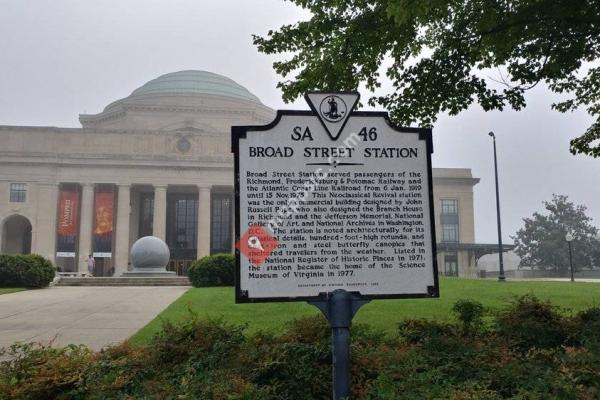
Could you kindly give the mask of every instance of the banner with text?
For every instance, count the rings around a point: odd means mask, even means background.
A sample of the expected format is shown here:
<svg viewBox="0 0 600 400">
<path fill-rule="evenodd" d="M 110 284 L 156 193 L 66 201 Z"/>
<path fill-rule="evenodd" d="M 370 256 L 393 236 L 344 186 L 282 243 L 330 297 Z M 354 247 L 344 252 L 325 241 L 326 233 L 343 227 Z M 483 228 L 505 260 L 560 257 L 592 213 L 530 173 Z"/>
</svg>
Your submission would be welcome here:
<svg viewBox="0 0 600 400">
<path fill-rule="evenodd" d="M 114 206 L 114 201 L 115 193 L 112 191 L 100 191 L 95 193 L 95 208 L 94 243 L 94 250 L 93 257 L 108 258 L 112 257 L 113 224 Z"/>
<path fill-rule="evenodd" d="M 74 258 L 76 253 L 77 234 L 78 230 L 79 204 L 79 191 L 72 189 L 61 189 L 59 197 L 59 205 L 57 237 L 57 251 L 56 256 L 61 257 Z"/>
</svg>

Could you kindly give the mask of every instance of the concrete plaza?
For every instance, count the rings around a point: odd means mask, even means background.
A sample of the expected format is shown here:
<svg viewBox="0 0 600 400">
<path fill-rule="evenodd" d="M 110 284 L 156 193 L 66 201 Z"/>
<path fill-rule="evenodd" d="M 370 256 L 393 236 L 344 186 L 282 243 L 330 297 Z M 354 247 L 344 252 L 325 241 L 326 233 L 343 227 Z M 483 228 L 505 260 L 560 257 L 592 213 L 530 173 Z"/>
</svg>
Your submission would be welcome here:
<svg viewBox="0 0 600 400">
<path fill-rule="evenodd" d="M 15 342 L 38 342 L 47 343 L 51 340 L 56 347 L 70 344 L 84 344 L 94 349 L 98 349 L 125 340 L 150 321 L 159 313 L 188 289 L 188 287 L 52 287 L 47 289 L 29 290 L 10 294 L 0 295 L 0 347 L 9 346 Z"/>
</svg>

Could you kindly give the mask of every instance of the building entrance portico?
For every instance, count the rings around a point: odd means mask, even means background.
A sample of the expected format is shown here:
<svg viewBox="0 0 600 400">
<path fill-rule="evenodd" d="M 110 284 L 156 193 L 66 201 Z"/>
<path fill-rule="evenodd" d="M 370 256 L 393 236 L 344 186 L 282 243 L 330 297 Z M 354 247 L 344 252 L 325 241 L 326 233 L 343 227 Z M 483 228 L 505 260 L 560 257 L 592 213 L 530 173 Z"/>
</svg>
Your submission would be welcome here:
<svg viewBox="0 0 600 400">
<path fill-rule="evenodd" d="M 224 243 L 229 252 L 232 248 L 231 223 L 233 215 L 223 215 L 224 212 L 233 213 L 228 201 L 225 207 L 211 208 L 212 185 L 178 185 L 134 183 L 58 183 L 58 203 L 53 205 L 58 209 L 57 230 L 56 264 L 61 272 L 87 273 L 87 256 L 91 254 L 95 260 L 94 276 L 119 276 L 130 269 L 129 251 L 134 242 L 143 236 L 157 236 L 168 244 L 171 255 L 170 269 L 183 276 L 193 261 L 200 257 L 210 254 L 212 231 L 219 235 L 218 243 Z M 218 199 L 232 196 L 232 188 L 228 186 L 215 186 Z M 227 223 L 225 228 L 210 224 L 212 213 L 216 213 L 215 221 Z"/>
<path fill-rule="evenodd" d="M 131 194 L 131 210 L 129 248 L 139 238 L 152 235 L 161 238 L 168 245 L 170 252 L 170 260 L 167 270 L 175 272 L 179 275 L 185 275 L 192 262 L 206 255 L 233 251 L 233 187 L 225 185 L 145 185 L 133 184 Z"/>
<path fill-rule="evenodd" d="M 10 216 L 5 219 L 2 225 L 2 234 L 1 253 L 6 254 L 28 254 L 31 252 L 32 226 L 29 220 L 25 217 L 21 215 L 16 214 Z"/>
<path fill-rule="evenodd" d="M 120 276 L 131 268 L 129 251 L 134 242 L 143 236 L 155 236 L 167 242 L 171 255 L 168 269 L 184 276 L 193 261 L 210 254 L 232 251 L 233 247 L 233 210 L 232 205 L 233 187 L 224 185 L 195 184 L 181 185 L 133 183 L 58 183 L 57 188 L 59 195 L 55 206 L 58 212 L 57 227 L 56 264 L 61 272 L 88 274 L 87 257 L 91 254 L 95 260 L 94 276 Z M 15 247 L 13 233 L 7 245 L 7 251 Z M 8 226 L 19 225 L 12 221 Z"/>
</svg>

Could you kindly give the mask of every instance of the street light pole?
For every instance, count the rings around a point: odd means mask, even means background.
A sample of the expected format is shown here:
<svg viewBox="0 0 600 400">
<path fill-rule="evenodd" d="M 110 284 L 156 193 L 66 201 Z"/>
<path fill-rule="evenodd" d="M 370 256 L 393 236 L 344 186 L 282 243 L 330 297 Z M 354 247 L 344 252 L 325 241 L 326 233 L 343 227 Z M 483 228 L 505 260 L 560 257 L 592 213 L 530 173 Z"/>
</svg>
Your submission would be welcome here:
<svg viewBox="0 0 600 400">
<path fill-rule="evenodd" d="M 498 239 L 499 268 L 499 272 L 498 281 L 503 282 L 506 280 L 504 272 L 503 257 L 503 251 L 501 231 L 500 203 L 499 196 L 498 171 L 497 163 L 496 144 L 496 140 L 494 132 L 490 131 L 489 134 L 493 139 L 494 164 L 495 172 L 495 181 L 496 199 L 497 217 Z"/>
<path fill-rule="evenodd" d="M 570 270 L 571 276 L 571 282 L 574 282 L 574 273 L 572 259 L 572 251 L 571 242 L 573 241 L 574 237 L 570 232 L 566 234 L 565 238 L 568 243 L 569 253 Z"/>
</svg>

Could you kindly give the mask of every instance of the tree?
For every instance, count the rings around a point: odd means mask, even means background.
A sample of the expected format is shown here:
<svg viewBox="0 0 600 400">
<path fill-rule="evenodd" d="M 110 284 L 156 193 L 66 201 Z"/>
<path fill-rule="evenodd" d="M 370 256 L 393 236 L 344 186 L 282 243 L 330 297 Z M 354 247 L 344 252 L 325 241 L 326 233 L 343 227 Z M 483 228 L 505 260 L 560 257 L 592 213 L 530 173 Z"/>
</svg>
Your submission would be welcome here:
<svg viewBox="0 0 600 400">
<path fill-rule="evenodd" d="M 282 89 L 284 101 L 290 102 L 310 90 L 355 90 L 362 84 L 373 93 L 381 84 L 381 72 L 394 84 L 391 92 L 369 97 L 368 104 L 386 107 L 397 124 L 432 125 L 439 113 L 444 112 L 454 116 L 476 101 L 484 110 L 502 110 L 507 106 L 519 111 L 525 106 L 524 92 L 543 81 L 552 91 L 568 95 L 567 99 L 551 106 L 562 113 L 582 107 L 598 120 L 581 136 L 572 140 L 570 149 L 573 154 L 584 153 L 597 158 L 600 154 L 600 101 L 600 68 L 595 64 L 600 54 L 600 0 L 289 0 L 313 13 L 311 18 L 270 32 L 264 37 L 253 35 L 254 42 L 260 52 L 271 54 L 283 53 L 287 59 L 273 63 L 274 70 L 284 78 L 277 86 Z M 497 71 L 498 79 L 481 78 L 490 71 Z"/>
<path fill-rule="evenodd" d="M 524 218 L 524 227 L 520 229 L 512 239 L 516 242 L 515 253 L 521 257 L 521 266 L 528 266 L 537 267 L 543 270 L 552 270 L 562 272 L 568 271 L 570 267 L 569 261 L 568 246 L 565 237 L 568 232 L 572 232 L 575 238 L 572 243 L 573 265 L 575 271 L 600 265 L 600 240 L 598 240 L 598 229 L 590 224 L 591 218 L 585 215 L 586 207 L 581 205 L 576 206 L 568 200 L 567 196 L 559 195 L 553 195 L 552 201 L 543 203 L 548 214 L 544 215 L 535 212 L 531 218 Z"/>
</svg>

